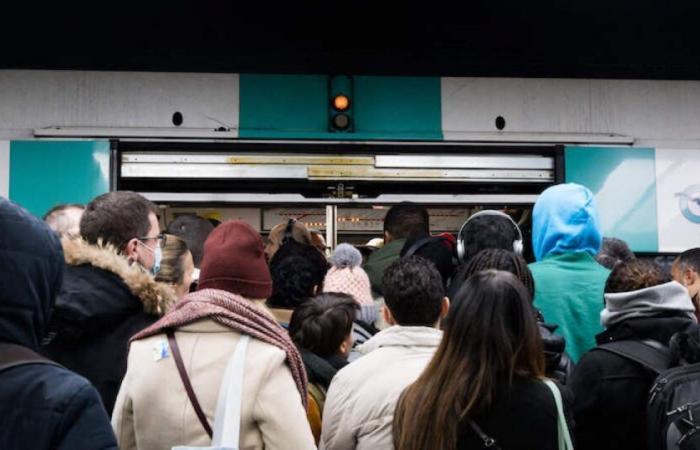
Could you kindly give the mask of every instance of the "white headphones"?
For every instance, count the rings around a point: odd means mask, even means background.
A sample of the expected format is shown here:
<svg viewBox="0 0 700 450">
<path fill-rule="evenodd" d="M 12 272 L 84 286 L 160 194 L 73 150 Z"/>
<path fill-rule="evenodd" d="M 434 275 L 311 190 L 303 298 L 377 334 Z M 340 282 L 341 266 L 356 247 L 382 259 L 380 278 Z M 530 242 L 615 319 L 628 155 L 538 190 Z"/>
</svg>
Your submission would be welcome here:
<svg viewBox="0 0 700 450">
<path fill-rule="evenodd" d="M 463 232 L 468 223 L 473 219 L 480 216 L 498 216 L 507 219 L 513 226 L 517 233 L 517 239 L 513 241 L 513 251 L 517 256 L 522 256 L 523 250 L 523 235 L 517 223 L 508 214 L 495 210 L 482 210 L 470 216 L 464 223 L 460 229 L 457 236 L 457 255 L 460 263 L 464 262 L 466 252 L 463 235 Z"/>
</svg>

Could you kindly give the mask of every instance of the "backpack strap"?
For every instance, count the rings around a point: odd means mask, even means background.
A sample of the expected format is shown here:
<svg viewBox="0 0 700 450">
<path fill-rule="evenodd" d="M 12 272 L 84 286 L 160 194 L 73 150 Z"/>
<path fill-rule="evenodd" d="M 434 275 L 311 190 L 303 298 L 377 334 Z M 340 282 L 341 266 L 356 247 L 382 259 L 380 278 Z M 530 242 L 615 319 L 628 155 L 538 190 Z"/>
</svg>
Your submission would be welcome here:
<svg viewBox="0 0 700 450">
<path fill-rule="evenodd" d="M 179 374 L 187 395 L 194 410 L 201 424 L 210 438 L 213 436 L 213 431 L 199 402 L 186 371 L 179 347 L 173 330 L 169 329 L 166 333 L 171 351 Z"/>
<path fill-rule="evenodd" d="M 32 364 L 42 364 L 53 365 L 61 367 L 59 364 L 40 355 L 26 347 L 15 344 L 7 343 L 0 343 L 0 373 L 11 368 L 23 365 Z"/>
<path fill-rule="evenodd" d="M 414 255 L 418 251 L 423 247 L 430 243 L 437 242 L 443 242 L 448 240 L 444 237 L 438 236 L 428 236 L 418 240 L 410 246 L 402 258 L 407 258 Z"/>
<path fill-rule="evenodd" d="M 600 345 L 594 348 L 594 350 L 606 351 L 635 362 L 651 370 L 657 375 L 669 368 L 671 364 L 671 353 L 669 348 L 658 342 L 653 340 L 621 340 Z"/>
</svg>

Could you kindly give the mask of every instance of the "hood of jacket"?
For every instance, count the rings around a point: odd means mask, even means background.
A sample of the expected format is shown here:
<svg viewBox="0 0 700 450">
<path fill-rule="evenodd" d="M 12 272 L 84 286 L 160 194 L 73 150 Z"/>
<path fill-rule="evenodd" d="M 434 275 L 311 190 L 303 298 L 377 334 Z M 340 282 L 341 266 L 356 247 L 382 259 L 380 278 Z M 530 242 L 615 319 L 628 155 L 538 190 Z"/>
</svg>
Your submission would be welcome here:
<svg viewBox="0 0 700 450">
<path fill-rule="evenodd" d="M 405 326 L 395 325 L 379 332 L 363 344 L 359 345 L 356 350 L 364 355 L 382 347 L 437 347 L 440 343 L 443 333 L 441 330 L 435 328 L 422 326 Z"/>
<path fill-rule="evenodd" d="M 62 250 L 58 238 L 44 223 L 16 204 L 0 196 L 0 276 L 0 341 L 21 345 L 36 351 L 47 330 L 47 324 L 57 295 L 61 287 L 64 267 Z"/>
<path fill-rule="evenodd" d="M 605 307 L 601 313 L 601 324 L 606 328 L 616 324 L 633 318 L 675 316 L 686 317 L 695 321 L 695 308 L 685 287 L 676 281 L 629 292 L 605 294 Z"/>
<path fill-rule="evenodd" d="M 538 198 L 533 209 L 532 230 L 532 239 L 533 249 L 537 262 L 552 254 L 587 252 L 593 257 L 599 252 L 602 242 L 602 237 L 594 195 L 587 187 L 573 183 L 553 186 L 545 190 Z"/>
<path fill-rule="evenodd" d="M 62 242 L 67 269 L 64 278 L 64 284 L 57 302 L 58 328 L 70 328 L 78 334 L 88 333 L 120 320 L 131 315 L 143 312 L 158 316 L 163 315 L 175 301 L 176 295 L 170 286 L 158 282 L 137 264 L 129 264 L 127 258 L 119 254 L 113 246 L 92 245 L 81 239 L 64 238 Z"/>
</svg>

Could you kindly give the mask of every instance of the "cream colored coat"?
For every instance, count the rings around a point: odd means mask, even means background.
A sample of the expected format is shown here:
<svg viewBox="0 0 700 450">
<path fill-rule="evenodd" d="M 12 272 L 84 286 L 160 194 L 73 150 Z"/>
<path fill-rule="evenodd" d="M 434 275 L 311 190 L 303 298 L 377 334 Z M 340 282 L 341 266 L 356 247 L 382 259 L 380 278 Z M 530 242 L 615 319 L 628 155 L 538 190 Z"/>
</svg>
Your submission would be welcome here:
<svg viewBox="0 0 700 450">
<path fill-rule="evenodd" d="M 156 356 L 161 345 L 167 344 L 167 337 L 162 334 L 131 343 L 127 373 L 120 390 L 112 417 L 112 424 L 121 450 L 169 450 L 176 445 L 208 446 L 211 442 L 195 414 L 179 376 L 172 356 L 161 358 Z M 315 449 L 314 441 L 298 391 L 285 361 L 285 354 L 281 349 L 251 338 L 246 356 L 241 419 L 240 450 Z M 175 334 L 194 390 L 209 421 L 213 425 L 219 390 L 225 368 L 241 335 L 213 321 L 207 319 L 179 328 Z"/>
<path fill-rule="evenodd" d="M 333 379 L 328 391 L 323 413 L 321 442 L 319 448 L 330 450 L 393 450 L 392 424 L 396 404 L 402 391 L 416 379 L 428 364 L 439 344 L 442 337 L 442 331 L 430 327 L 392 326 L 380 332 L 358 347 L 359 352 L 366 354 L 340 370 Z"/>
</svg>

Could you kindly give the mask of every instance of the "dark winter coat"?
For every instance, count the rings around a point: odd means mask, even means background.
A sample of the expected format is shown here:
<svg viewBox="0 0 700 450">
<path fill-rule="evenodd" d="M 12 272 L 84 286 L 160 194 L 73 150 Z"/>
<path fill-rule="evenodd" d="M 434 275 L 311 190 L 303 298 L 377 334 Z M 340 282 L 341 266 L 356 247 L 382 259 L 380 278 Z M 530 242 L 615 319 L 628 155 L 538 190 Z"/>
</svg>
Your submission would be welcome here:
<svg viewBox="0 0 700 450">
<path fill-rule="evenodd" d="M 500 448 L 510 450 L 558 450 L 558 414 L 552 391 L 541 381 L 527 378 L 516 378 L 510 390 L 502 394 L 487 411 L 475 415 L 472 419 L 483 431 L 487 435 L 495 439 Z M 462 450 L 485 449 L 483 442 L 465 420 L 460 425 L 457 444 L 457 449 Z M 566 412 L 570 403 L 570 396 L 565 390 L 561 390 Z"/>
<path fill-rule="evenodd" d="M 43 350 L 47 356 L 90 380 L 98 390 L 107 411 L 111 414 L 121 382 L 125 374 L 129 339 L 135 334 L 155 322 L 175 296 L 171 289 L 157 282 L 137 265 L 129 265 L 126 259 L 111 249 L 90 245 L 84 241 L 64 239 L 63 244 L 67 264 L 63 288 L 56 302 L 56 310 L 49 325 L 50 341 Z"/>
<path fill-rule="evenodd" d="M 0 373 L 0 448 L 4 450 L 45 449 L 88 450 L 117 449 L 109 421 L 98 394 L 88 381 L 64 368 L 46 364 L 28 364 L 10 368 Z M 64 269 L 63 256 L 58 240 L 48 227 L 21 208 L 0 197 L 0 342 L 19 345 L 36 352 L 43 337 L 56 295 L 60 288 Z"/>
<path fill-rule="evenodd" d="M 559 382 L 565 385 L 570 379 L 575 366 L 573 362 L 565 351 L 566 346 L 566 342 L 563 336 L 556 334 L 557 326 L 538 321 L 539 332 L 542 339 L 545 358 L 545 368 L 546 376 Z"/>
<path fill-rule="evenodd" d="M 656 376 L 653 372 L 630 360 L 601 350 L 592 350 L 585 354 L 576 366 L 570 385 L 575 394 L 574 415 L 576 426 L 576 448 L 582 450 L 646 450 L 646 409 L 649 391 Z M 686 317 L 654 317 L 631 319 L 618 323 L 595 337 L 598 344 L 621 340 L 634 339 L 638 340 L 651 339 L 667 345 L 672 335 L 691 326 L 694 321 Z"/>
</svg>

